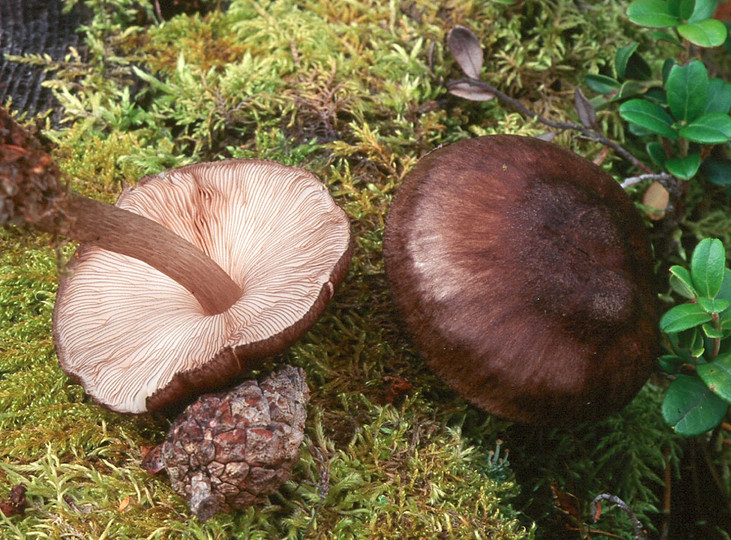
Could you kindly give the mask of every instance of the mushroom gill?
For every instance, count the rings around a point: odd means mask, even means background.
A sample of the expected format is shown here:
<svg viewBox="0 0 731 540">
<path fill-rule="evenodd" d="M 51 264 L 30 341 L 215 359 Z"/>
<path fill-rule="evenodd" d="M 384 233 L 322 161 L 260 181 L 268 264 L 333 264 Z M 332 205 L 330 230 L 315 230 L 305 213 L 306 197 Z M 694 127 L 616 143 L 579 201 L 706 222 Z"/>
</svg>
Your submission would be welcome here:
<svg viewBox="0 0 731 540">
<path fill-rule="evenodd" d="M 93 398 L 117 411 L 142 412 L 183 403 L 198 394 L 225 385 L 265 357 L 284 350 L 313 324 L 345 275 L 352 247 L 348 219 L 316 177 L 305 170 L 262 160 L 229 160 L 183 167 L 142 179 L 136 188 L 123 191 L 117 206 L 155 221 L 196 246 L 220 265 L 243 292 L 226 311 L 212 315 L 206 314 L 191 295 L 175 281 L 141 261 L 89 245 L 82 245 L 73 261 L 70 274 L 61 280 L 54 316 L 54 332 L 59 359 L 64 370 L 83 385 Z"/>
</svg>

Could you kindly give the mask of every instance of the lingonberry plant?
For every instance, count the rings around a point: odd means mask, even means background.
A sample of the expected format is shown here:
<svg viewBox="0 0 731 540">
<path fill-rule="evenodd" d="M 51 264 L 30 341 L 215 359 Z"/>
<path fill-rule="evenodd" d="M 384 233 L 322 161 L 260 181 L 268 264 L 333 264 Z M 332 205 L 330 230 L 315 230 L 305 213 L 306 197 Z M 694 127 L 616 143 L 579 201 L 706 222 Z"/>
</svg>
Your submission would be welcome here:
<svg viewBox="0 0 731 540">
<path fill-rule="evenodd" d="M 650 67 L 637 50 L 638 44 L 634 42 L 619 49 L 615 56 L 614 67 L 615 77 L 593 74 L 586 77 L 587 86 L 600 95 L 591 102 L 597 109 L 620 100 L 619 114 L 629 125 L 630 132 L 639 137 L 645 144 L 648 155 L 653 162 L 676 178 L 687 180 L 697 175 L 703 162 L 709 157 L 713 146 L 728 143 L 731 133 L 731 118 L 728 113 L 731 106 L 731 84 L 720 78 L 709 76 L 708 70 L 701 58 L 702 49 L 724 45 L 728 32 L 724 23 L 711 18 L 716 5 L 715 0 L 637 0 L 628 5 L 627 14 L 631 21 L 641 26 L 657 29 L 652 34 L 653 40 L 666 42 L 674 54 L 663 62 L 661 79 L 654 79 Z M 710 182 L 721 185 L 729 184 L 729 168 L 728 159 L 704 168 L 704 174 Z"/>
<path fill-rule="evenodd" d="M 591 74 L 586 77 L 587 86 L 599 95 L 589 101 L 578 88 L 575 93 L 575 107 L 580 123 L 550 121 L 529 110 L 522 104 L 481 79 L 483 52 L 477 37 L 465 27 L 454 27 L 448 37 L 448 47 L 467 78 L 448 82 L 447 88 L 453 95 L 475 101 L 485 101 L 495 98 L 556 131 L 573 130 L 611 148 L 648 174 L 626 179 L 623 186 L 649 179 L 675 188 L 677 198 L 684 192 L 679 184 L 696 176 L 714 147 L 728 144 L 731 137 L 731 84 L 718 77 L 711 77 L 702 59 L 701 49 L 723 45 L 728 35 L 727 26 L 711 17 L 716 4 L 715 0 L 637 0 L 628 5 L 627 16 L 636 24 L 655 29 L 653 39 L 671 43 L 675 54 L 663 62 L 661 77 L 654 78 L 651 66 L 638 52 L 639 43 L 633 42 L 619 48 L 614 57 L 614 76 Z M 660 359 L 660 367 L 671 379 L 662 407 L 664 419 L 681 435 L 698 436 L 722 424 L 731 402 L 731 272 L 725 265 L 725 249 L 720 240 L 704 239 L 694 250 L 689 270 L 678 265 L 670 268 L 672 289 L 690 301 L 671 308 L 660 321 L 669 353 Z M 597 131 L 596 110 L 617 106 L 620 116 L 628 122 L 629 132 L 644 143 L 649 159 L 662 171 L 656 174 L 649 164 Z M 731 164 L 721 151 L 703 171 L 706 180 L 719 185 L 731 185 Z"/>
<path fill-rule="evenodd" d="M 726 267 L 725 248 L 719 239 L 703 239 L 693 251 L 689 269 L 681 266 L 671 266 L 670 284 L 673 290 L 688 301 L 675 306 L 665 313 L 660 322 L 669 354 L 660 357 L 660 368 L 672 378 L 667 390 L 662 408 L 664 419 L 680 434 L 686 436 L 696 436 L 715 428 L 722 423 L 731 403 L 731 297 L 731 270 Z"/>
</svg>

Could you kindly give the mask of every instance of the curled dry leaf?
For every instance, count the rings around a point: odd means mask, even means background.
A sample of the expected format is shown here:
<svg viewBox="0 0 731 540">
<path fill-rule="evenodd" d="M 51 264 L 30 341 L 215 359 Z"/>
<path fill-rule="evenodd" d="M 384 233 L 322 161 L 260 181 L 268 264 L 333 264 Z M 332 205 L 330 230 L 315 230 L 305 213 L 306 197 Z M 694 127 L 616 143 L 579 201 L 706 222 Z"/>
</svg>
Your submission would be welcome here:
<svg viewBox="0 0 731 540">
<path fill-rule="evenodd" d="M 118 506 L 118 512 L 122 512 L 128 508 L 130 504 L 131 500 L 131 496 L 128 496 L 123 499 L 120 502 Z"/>
<path fill-rule="evenodd" d="M 140 466 L 149 473 L 152 474 L 156 474 L 164 469 L 164 464 L 162 456 L 162 444 L 151 448 L 147 447 L 142 448 L 143 454 L 143 458 Z"/>
<path fill-rule="evenodd" d="M 593 514 L 592 518 L 594 522 L 597 522 L 601 516 L 602 508 L 600 503 L 597 503 L 596 506 L 595 510 Z"/>
<path fill-rule="evenodd" d="M 585 127 L 591 129 L 596 127 L 596 112 L 594 106 L 586 96 L 582 92 L 579 88 L 576 88 L 574 95 L 575 108 L 576 108 L 581 124 Z"/>
<path fill-rule="evenodd" d="M 23 484 L 17 484 L 11 488 L 8 498 L 0 502 L 0 511 L 4 516 L 9 517 L 16 515 L 22 515 L 27 507 L 27 503 L 25 495 L 26 491 L 26 486 Z"/>
<path fill-rule="evenodd" d="M 552 142 L 557 134 L 555 131 L 549 131 L 536 136 L 535 137 L 535 138 L 548 142 Z"/>
<path fill-rule="evenodd" d="M 411 390 L 413 389 L 413 385 L 406 378 L 397 376 L 388 376 L 383 378 L 387 385 L 384 392 L 384 398 L 387 403 L 393 404 L 398 401 Z"/>
<path fill-rule="evenodd" d="M 667 207 L 669 203 L 669 193 L 659 182 L 655 181 L 648 188 L 643 197 L 643 205 L 647 207 L 645 211 L 646 215 L 652 220 L 660 220 L 664 218 Z"/>
<path fill-rule="evenodd" d="M 494 94 L 484 89 L 482 85 L 477 81 L 473 81 L 469 79 L 461 79 L 456 81 L 450 81 L 447 85 L 449 92 L 454 95 L 462 98 L 474 101 L 486 101 L 495 98 Z"/>
<path fill-rule="evenodd" d="M 483 51 L 478 39 L 470 30 L 462 26 L 456 26 L 448 32 L 447 41 L 448 46 L 458 64 L 467 76 L 473 79 L 479 79 L 483 63 Z"/>
</svg>

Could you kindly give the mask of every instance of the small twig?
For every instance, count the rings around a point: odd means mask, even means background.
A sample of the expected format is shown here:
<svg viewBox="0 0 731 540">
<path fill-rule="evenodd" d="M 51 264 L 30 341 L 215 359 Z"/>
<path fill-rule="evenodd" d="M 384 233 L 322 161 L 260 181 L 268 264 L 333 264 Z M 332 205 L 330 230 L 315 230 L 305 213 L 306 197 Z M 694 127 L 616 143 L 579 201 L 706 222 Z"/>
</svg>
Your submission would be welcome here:
<svg viewBox="0 0 731 540">
<path fill-rule="evenodd" d="M 723 499 L 724 506 L 728 509 L 731 509 L 731 501 L 729 500 L 724 481 L 723 481 L 709 452 L 708 447 L 709 444 L 718 437 L 722 429 L 721 424 L 714 429 L 708 441 L 700 442 L 702 455 L 711 476 L 719 492 L 719 494 Z"/>
<path fill-rule="evenodd" d="M 154 8 L 155 14 L 158 18 L 158 22 L 163 22 L 164 20 L 162 13 L 161 8 L 159 1 L 160 0 L 155 0 L 154 3 Z"/>
<path fill-rule="evenodd" d="M 663 506 L 662 511 L 663 517 L 663 521 L 660 533 L 660 540 L 666 540 L 668 537 L 670 528 L 669 525 L 671 506 L 672 494 L 672 475 L 670 459 L 670 452 L 668 448 L 664 448 L 663 453 L 665 462 L 664 475 L 664 483 Z"/>
<path fill-rule="evenodd" d="M 664 181 L 665 182 L 671 181 L 673 177 L 667 173 L 653 173 L 649 174 L 644 174 L 636 176 L 625 178 L 621 185 L 622 188 L 626 188 L 646 180 L 651 180 L 660 182 L 665 187 Z"/>
<path fill-rule="evenodd" d="M 506 103 L 527 117 L 534 119 L 550 127 L 561 131 L 568 130 L 573 130 L 578 131 L 587 137 L 593 140 L 611 148 L 620 154 L 638 168 L 645 171 L 649 174 L 655 174 L 652 170 L 621 146 L 607 138 L 600 133 L 577 123 L 569 122 L 557 122 L 549 120 L 530 110 L 517 100 L 500 91 L 496 88 L 481 80 L 473 79 L 461 79 L 450 83 L 452 84 L 469 82 L 470 85 L 478 86 L 483 90 L 492 94 L 500 100 Z"/>
<path fill-rule="evenodd" d="M 307 538 L 323 505 L 328 496 L 330 484 L 330 463 L 329 456 L 326 457 L 322 450 L 316 446 L 310 445 L 309 450 L 318 467 L 319 480 L 316 487 L 319 497 L 319 502 L 314 511 L 308 526 L 303 535 L 303 538 Z"/>
<path fill-rule="evenodd" d="M 611 503 L 615 504 L 628 515 L 632 523 L 636 540 L 647 540 L 643 526 L 629 506 L 617 496 L 609 494 L 600 494 L 591 502 L 591 512 L 594 517 L 595 523 L 598 519 L 598 505 L 601 500 L 607 500 Z"/>
</svg>

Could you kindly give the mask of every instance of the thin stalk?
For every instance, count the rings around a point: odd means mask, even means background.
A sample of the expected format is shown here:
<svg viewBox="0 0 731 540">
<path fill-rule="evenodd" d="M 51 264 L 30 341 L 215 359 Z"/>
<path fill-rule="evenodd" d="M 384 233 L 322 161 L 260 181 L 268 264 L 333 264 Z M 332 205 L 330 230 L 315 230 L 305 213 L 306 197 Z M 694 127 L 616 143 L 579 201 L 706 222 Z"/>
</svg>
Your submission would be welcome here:
<svg viewBox="0 0 731 540">
<path fill-rule="evenodd" d="M 241 297 L 241 289 L 219 265 L 194 245 L 153 220 L 120 208 L 70 193 L 65 204 L 66 215 L 69 219 L 67 236 L 75 241 L 87 243 L 143 261 L 174 280 L 194 295 L 207 316 L 224 312 Z"/>
<path fill-rule="evenodd" d="M 534 119 L 549 127 L 562 131 L 567 130 L 573 130 L 578 131 L 587 137 L 604 145 L 611 148 L 621 155 L 635 166 L 649 174 L 655 173 L 642 162 L 636 158 L 628 151 L 618 144 L 599 133 L 580 124 L 569 122 L 558 122 L 549 120 L 532 111 L 526 107 L 519 101 L 511 97 L 489 84 L 481 80 L 467 78 L 453 81 L 452 80 L 451 85 L 467 81 L 472 85 L 480 87 L 484 91 L 490 93 L 528 118 Z"/>
<path fill-rule="evenodd" d="M 242 290 L 219 265 L 194 245 L 153 220 L 123 209 L 69 193 L 57 164 L 43 148 L 39 140 L 15 121 L 7 110 L 0 107 L 0 226 L 11 224 L 33 228 L 63 236 L 141 260 L 177 282 L 194 295 L 206 316 L 224 312 L 240 298 Z"/>
<path fill-rule="evenodd" d="M 713 341 L 713 346 L 711 354 L 711 359 L 715 359 L 718 355 L 720 351 L 720 346 L 721 338 L 713 338 L 712 343 Z M 713 326 L 715 330 L 720 331 L 720 318 L 718 313 L 712 313 L 712 320 Z"/>
</svg>

